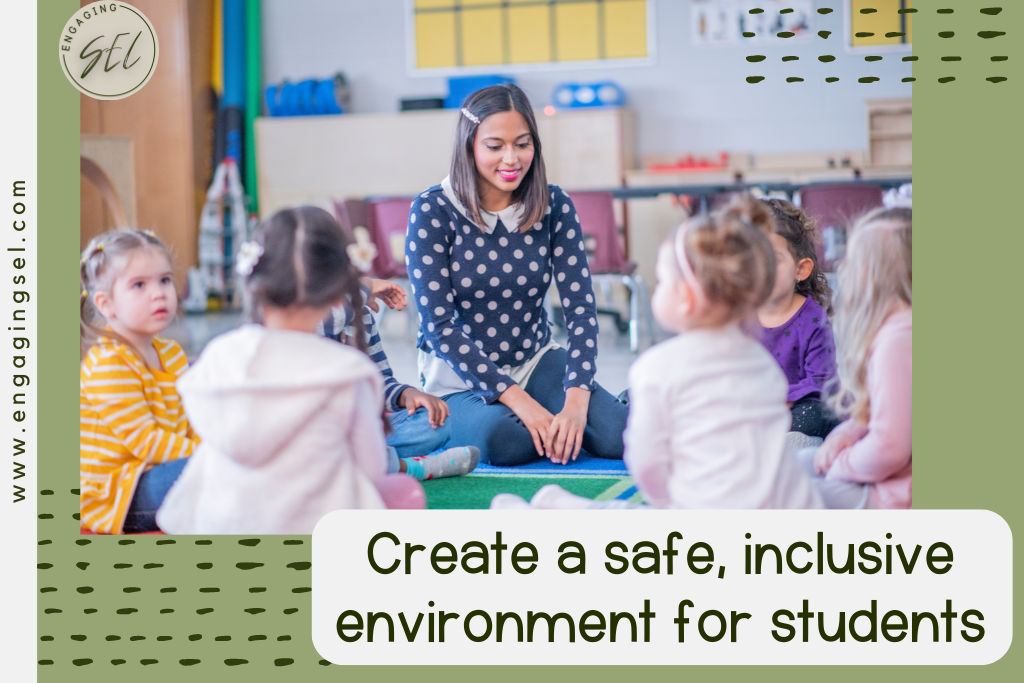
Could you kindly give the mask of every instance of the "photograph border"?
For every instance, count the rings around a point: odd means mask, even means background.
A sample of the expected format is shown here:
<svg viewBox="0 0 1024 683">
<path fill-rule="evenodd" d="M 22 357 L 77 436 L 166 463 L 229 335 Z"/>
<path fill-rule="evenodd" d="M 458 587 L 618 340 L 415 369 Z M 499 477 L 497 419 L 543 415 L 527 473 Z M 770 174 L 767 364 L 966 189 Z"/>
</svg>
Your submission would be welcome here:
<svg viewBox="0 0 1024 683">
<path fill-rule="evenodd" d="M 79 96 L 52 58 L 53 37 L 79 6 L 78 0 L 54 0 L 38 3 L 38 407 L 38 485 L 39 505 L 38 538 L 52 543 L 38 546 L 39 586 L 57 589 L 38 595 L 38 635 L 55 637 L 37 646 L 41 681 L 146 679 L 161 680 L 324 680 L 353 675 L 387 683 L 415 675 L 427 681 L 584 677 L 596 683 L 640 675 L 657 682 L 706 675 L 724 683 L 757 677 L 767 683 L 800 680 L 861 681 L 864 676 L 905 679 L 924 675 L 934 682 L 1017 680 L 1023 668 L 1018 645 L 998 662 L 967 673 L 958 667 L 914 669 L 904 667 L 840 668 L 784 666 L 754 672 L 739 666 L 693 669 L 646 667 L 637 673 L 624 667 L 437 667 L 409 669 L 394 665 L 341 671 L 322 663 L 310 640 L 310 537 L 106 537 L 78 535 L 78 480 L 69 464 L 76 440 L 73 321 L 78 307 L 79 211 Z M 979 15 L 978 4 L 964 0 L 918 1 L 914 67 L 915 139 L 918 210 L 918 339 L 916 508 L 989 509 L 1001 515 L 1013 530 L 1024 522 L 1024 500 L 1018 488 L 1024 472 L 1015 429 L 1019 399 L 1021 324 L 1008 300 L 1016 292 L 1022 243 L 1016 199 L 1024 149 L 1019 121 L 1022 77 L 1012 45 L 1022 35 L 1024 8 L 1008 2 L 998 17 Z M 962 40 L 939 40 L 933 7 L 954 7 Z M 973 38 L 979 27 L 1007 32 L 1002 41 Z M 964 61 L 951 65 L 938 59 L 955 45 Z M 987 61 L 994 47 L 1012 59 L 996 64 Z M 1020 580 L 1024 562 L 1015 548 L 1014 578 Z M 1014 615 L 1020 615 L 1020 596 L 1013 595 Z M 1009 79 L 998 84 L 984 80 L 994 75 Z M 742 62 L 737 64 L 736 79 L 743 78 Z"/>
</svg>

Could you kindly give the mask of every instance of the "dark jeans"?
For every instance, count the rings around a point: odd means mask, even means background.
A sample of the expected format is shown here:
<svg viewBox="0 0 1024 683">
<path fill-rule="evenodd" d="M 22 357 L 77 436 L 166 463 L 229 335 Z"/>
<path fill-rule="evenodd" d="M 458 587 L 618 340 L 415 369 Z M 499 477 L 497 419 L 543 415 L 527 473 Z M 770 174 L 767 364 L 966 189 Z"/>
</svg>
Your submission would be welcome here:
<svg viewBox="0 0 1024 683">
<path fill-rule="evenodd" d="M 536 461 L 538 457 L 530 432 L 519 418 L 506 406 L 499 402 L 489 405 L 469 391 L 445 396 L 451 412 L 446 424 L 451 424 L 450 443 L 462 446 L 475 446 L 481 450 L 481 461 L 498 466 L 516 466 Z M 582 449 L 592 456 L 609 459 L 621 459 L 623 455 L 623 437 L 628 411 L 627 406 L 598 385 L 591 394 L 586 425 L 583 436 Z M 562 410 L 565 400 L 565 391 L 562 384 L 566 369 L 567 351 L 562 348 L 546 351 L 523 390 L 554 415 Z"/>
<path fill-rule="evenodd" d="M 794 403 L 791 408 L 792 418 L 791 431 L 800 432 L 808 436 L 824 438 L 841 422 L 821 401 L 810 398 L 804 398 Z"/>
<path fill-rule="evenodd" d="M 167 463 L 156 465 L 141 474 L 125 520 L 123 531 L 127 533 L 134 533 L 159 531 L 156 521 L 156 513 L 171 487 L 180 475 L 189 458 L 180 458 Z"/>
</svg>

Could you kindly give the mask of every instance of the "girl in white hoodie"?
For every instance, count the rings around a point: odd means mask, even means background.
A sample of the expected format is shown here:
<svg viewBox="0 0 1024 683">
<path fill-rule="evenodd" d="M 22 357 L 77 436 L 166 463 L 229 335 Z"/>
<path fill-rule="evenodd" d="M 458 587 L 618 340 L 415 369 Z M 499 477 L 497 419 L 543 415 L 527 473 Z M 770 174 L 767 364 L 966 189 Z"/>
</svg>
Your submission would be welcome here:
<svg viewBox="0 0 1024 683">
<path fill-rule="evenodd" d="M 311 534 L 318 520 L 329 511 L 348 508 L 423 507 L 424 495 L 419 483 L 405 475 L 386 475 L 389 459 L 381 413 L 383 394 L 381 374 L 364 352 L 316 335 L 317 325 L 346 297 L 361 303 L 358 275 L 347 254 L 342 229 L 328 213 L 312 206 L 280 211 L 261 226 L 254 240 L 243 245 L 238 260 L 253 319 L 261 323 L 247 325 L 214 339 L 177 386 L 187 413 L 202 441 L 157 513 L 158 525 L 169 533 L 213 534 Z M 361 328 L 356 341 L 364 344 Z"/>
</svg>

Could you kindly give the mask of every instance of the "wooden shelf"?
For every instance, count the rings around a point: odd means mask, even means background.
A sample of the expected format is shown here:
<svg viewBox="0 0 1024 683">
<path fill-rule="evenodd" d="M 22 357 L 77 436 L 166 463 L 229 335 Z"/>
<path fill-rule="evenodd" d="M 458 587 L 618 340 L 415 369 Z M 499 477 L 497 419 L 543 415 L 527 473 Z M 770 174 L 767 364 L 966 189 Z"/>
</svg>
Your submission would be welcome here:
<svg viewBox="0 0 1024 683">
<path fill-rule="evenodd" d="M 874 166 L 910 166 L 912 162 L 912 99 L 907 98 L 887 100 L 868 100 L 868 162 Z"/>
</svg>

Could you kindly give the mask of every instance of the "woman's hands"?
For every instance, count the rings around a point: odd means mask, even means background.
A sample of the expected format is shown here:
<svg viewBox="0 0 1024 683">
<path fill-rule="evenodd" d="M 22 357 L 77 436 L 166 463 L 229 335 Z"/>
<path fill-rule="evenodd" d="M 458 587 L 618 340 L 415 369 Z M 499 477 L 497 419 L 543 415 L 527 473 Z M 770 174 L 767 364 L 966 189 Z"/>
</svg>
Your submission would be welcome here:
<svg viewBox="0 0 1024 683">
<path fill-rule="evenodd" d="M 376 300 L 381 299 L 391 309 L 401 311 L 407 304 L 405 289 L 392 281 L 369 278 L 361 278 L 361 282 L 370 289 L 370 295 L 366 304 L 375 313 L 380 310 Z"/>
<path fill-rule="evenodd" d="M 574 387 L 567 390 L 565 403 L 561 412 L 553 418 L 548 427 L 546 441 L 548 448 L 547 456 L 554 462 L 565 464 L 571 459 L 575 461 L 581 448 L 583 433 L 586 426 L 590 396 L 590 392 L 582 388 Z"/>
<path fill-rule="evenodd" d="M 443 425 L 450 413 L 450 409 L 447 403 L 440 398 L 420 391 L 412 387 L 407 387 L 399 396 L 397 402 L 399 406 L 408 410 L 408 414 L 412 416 L 420 406 L 427 409 L 430 424 L 434 429 Z"/>
<path fill-rule="evenodd" d="M 566 393 L 566 401 L 562 411 L 557 416 L 553 415 L 528 394 L 519 385 L 514 385 L 504 392 L 498 400 L 510 408 L 530 431 L 538 456 L 549 458 L 552 462 L 564 464 L 577 457 L 581 447 L 583 432 L 586 425 L 590 396 L 590 392 L 579 388 L 570 388 Z"/>
<path fill-rule="evenodd" d="M 514 385 L 501 394 L 499 401 L 511 409 L 529 430 L 539 457 L 544 457 L 548 448 L 546 440 L 549 428 L 553 418 L 552 414 L 529 395 L 518 385 Z"/>
</svg>

